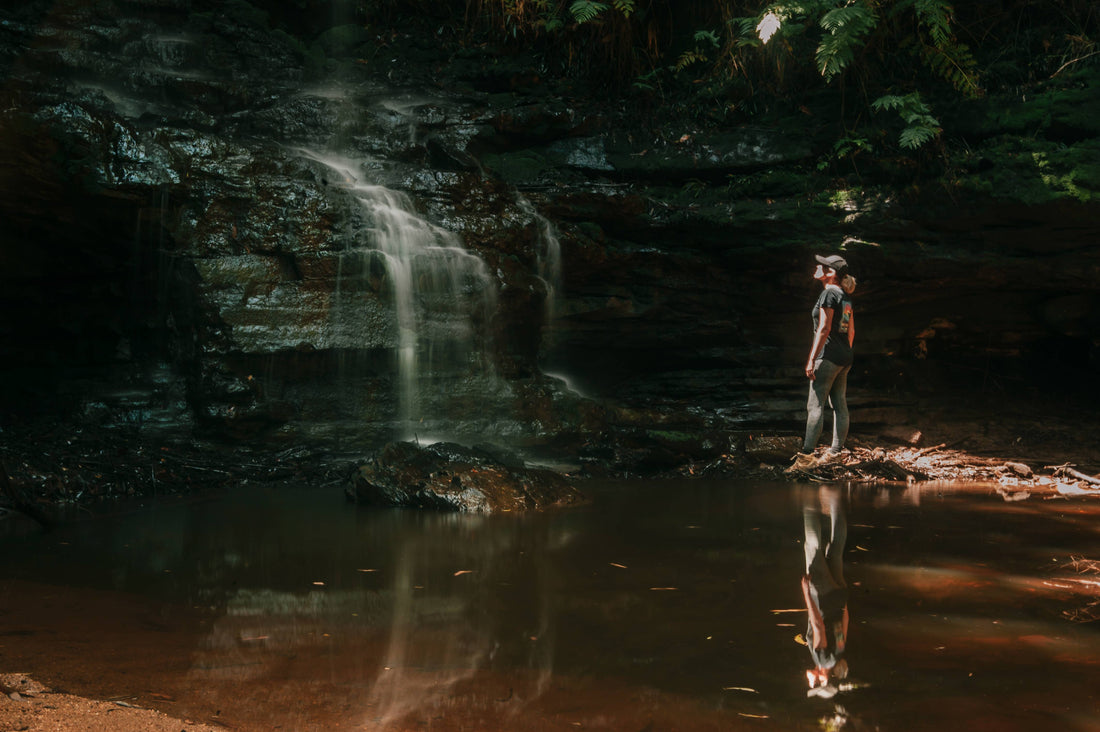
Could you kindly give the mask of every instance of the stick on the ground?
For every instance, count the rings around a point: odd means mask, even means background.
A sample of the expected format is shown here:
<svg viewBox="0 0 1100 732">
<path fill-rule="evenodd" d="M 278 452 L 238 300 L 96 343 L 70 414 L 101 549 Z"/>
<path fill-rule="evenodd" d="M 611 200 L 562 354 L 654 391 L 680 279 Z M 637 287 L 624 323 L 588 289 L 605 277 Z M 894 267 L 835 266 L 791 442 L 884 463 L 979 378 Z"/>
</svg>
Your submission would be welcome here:
<svg viewBox="0 0 1100 732">
<path fill-rule="evenodd" d="M 1095 485 L 1100 485 L 1100 478 L 1088 475 L 1074 469 L 1067 464 L 1059 466 L 1048 466 L 1048 468 L 1054 468 L 1056 475 L 1062 475 L 1075 478 Z"/>
</svg>

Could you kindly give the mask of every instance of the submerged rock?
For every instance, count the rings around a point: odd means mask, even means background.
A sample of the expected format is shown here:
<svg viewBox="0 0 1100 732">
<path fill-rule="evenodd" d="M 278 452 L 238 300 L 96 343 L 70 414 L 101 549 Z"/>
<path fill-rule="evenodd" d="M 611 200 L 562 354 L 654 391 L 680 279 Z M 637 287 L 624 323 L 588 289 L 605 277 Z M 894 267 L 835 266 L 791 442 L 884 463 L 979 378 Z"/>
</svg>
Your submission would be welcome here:
<svg viewBox="0 0 1100 732">
<path fill-rule="evenodd" d="M 549 470 L 528 468 L 519 460 L 493 455 L 485 449 L 466 447 L 451 443 L 439 443 L 423 447 L 407 442 L 389 443 L 375 458 L 355 469 L 346 489 L 347 499 L 363 504 L 474 513 L 521 512 L 577 503 L 582 500 L 581 494 L 560 474 Z"/>
</svg>

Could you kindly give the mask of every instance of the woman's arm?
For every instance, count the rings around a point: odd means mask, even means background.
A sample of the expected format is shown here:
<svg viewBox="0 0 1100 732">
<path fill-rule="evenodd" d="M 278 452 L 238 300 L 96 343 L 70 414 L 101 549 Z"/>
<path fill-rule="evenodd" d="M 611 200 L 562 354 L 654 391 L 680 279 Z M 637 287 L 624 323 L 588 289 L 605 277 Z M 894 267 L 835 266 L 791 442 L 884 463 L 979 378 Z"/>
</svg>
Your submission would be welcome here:
<svg viewBox="0 0 1100 732">
<path fill-rule="evenodd" d="M 850 317 L 849 322 L 848 337 L 849 347 L 852 348 L 854 344 L 855 328 L 854 322 L 855 320 L 854 312 Z"/>
<path fill-rule="evenodd" d="M 828 334 L 831 330 L 833 315 L 834 311 L 830 308 L 819 308 L 818 326 L 814 334 L 813 342 L 805 369 L 806 376 L 811 380 L 815 379 L 814 367 L 814 363 L 818 357 L 823 347 Z"/>
</svg>

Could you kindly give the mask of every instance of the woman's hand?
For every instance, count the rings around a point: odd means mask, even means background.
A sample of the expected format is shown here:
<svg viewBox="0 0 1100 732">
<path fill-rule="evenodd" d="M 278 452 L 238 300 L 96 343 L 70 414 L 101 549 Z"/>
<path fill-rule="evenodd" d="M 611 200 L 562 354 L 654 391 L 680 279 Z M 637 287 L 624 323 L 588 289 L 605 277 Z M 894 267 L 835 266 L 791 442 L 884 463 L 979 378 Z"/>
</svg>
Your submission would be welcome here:
<svg viewBox="0 0 1100 732">
<path fill-rule="evenodd" d="M 805 369 L 805 373 L 808 379 L 812 381 L 815 379 L 815 373 L 814 364 L 812 360 L 807 363 Z"/>
</svg>

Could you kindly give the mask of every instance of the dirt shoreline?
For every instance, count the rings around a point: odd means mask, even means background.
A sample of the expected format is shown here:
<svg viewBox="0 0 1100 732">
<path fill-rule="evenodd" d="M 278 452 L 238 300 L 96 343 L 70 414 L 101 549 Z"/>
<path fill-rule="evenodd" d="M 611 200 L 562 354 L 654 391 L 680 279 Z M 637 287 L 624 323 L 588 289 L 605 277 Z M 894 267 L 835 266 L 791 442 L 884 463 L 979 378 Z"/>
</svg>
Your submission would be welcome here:
<svg viewBox="0 0 1100 732">
<path fill-rule="evenodd" d="M 123 700 L 99 700 L 54 691 L 25 674 L 7 673 L 0 676 L 0 729 L 15 732 L 157 732 L 223 732 L 225 728 L 173 717 L 153 709 L 143 708 Z"/>
</svg>

